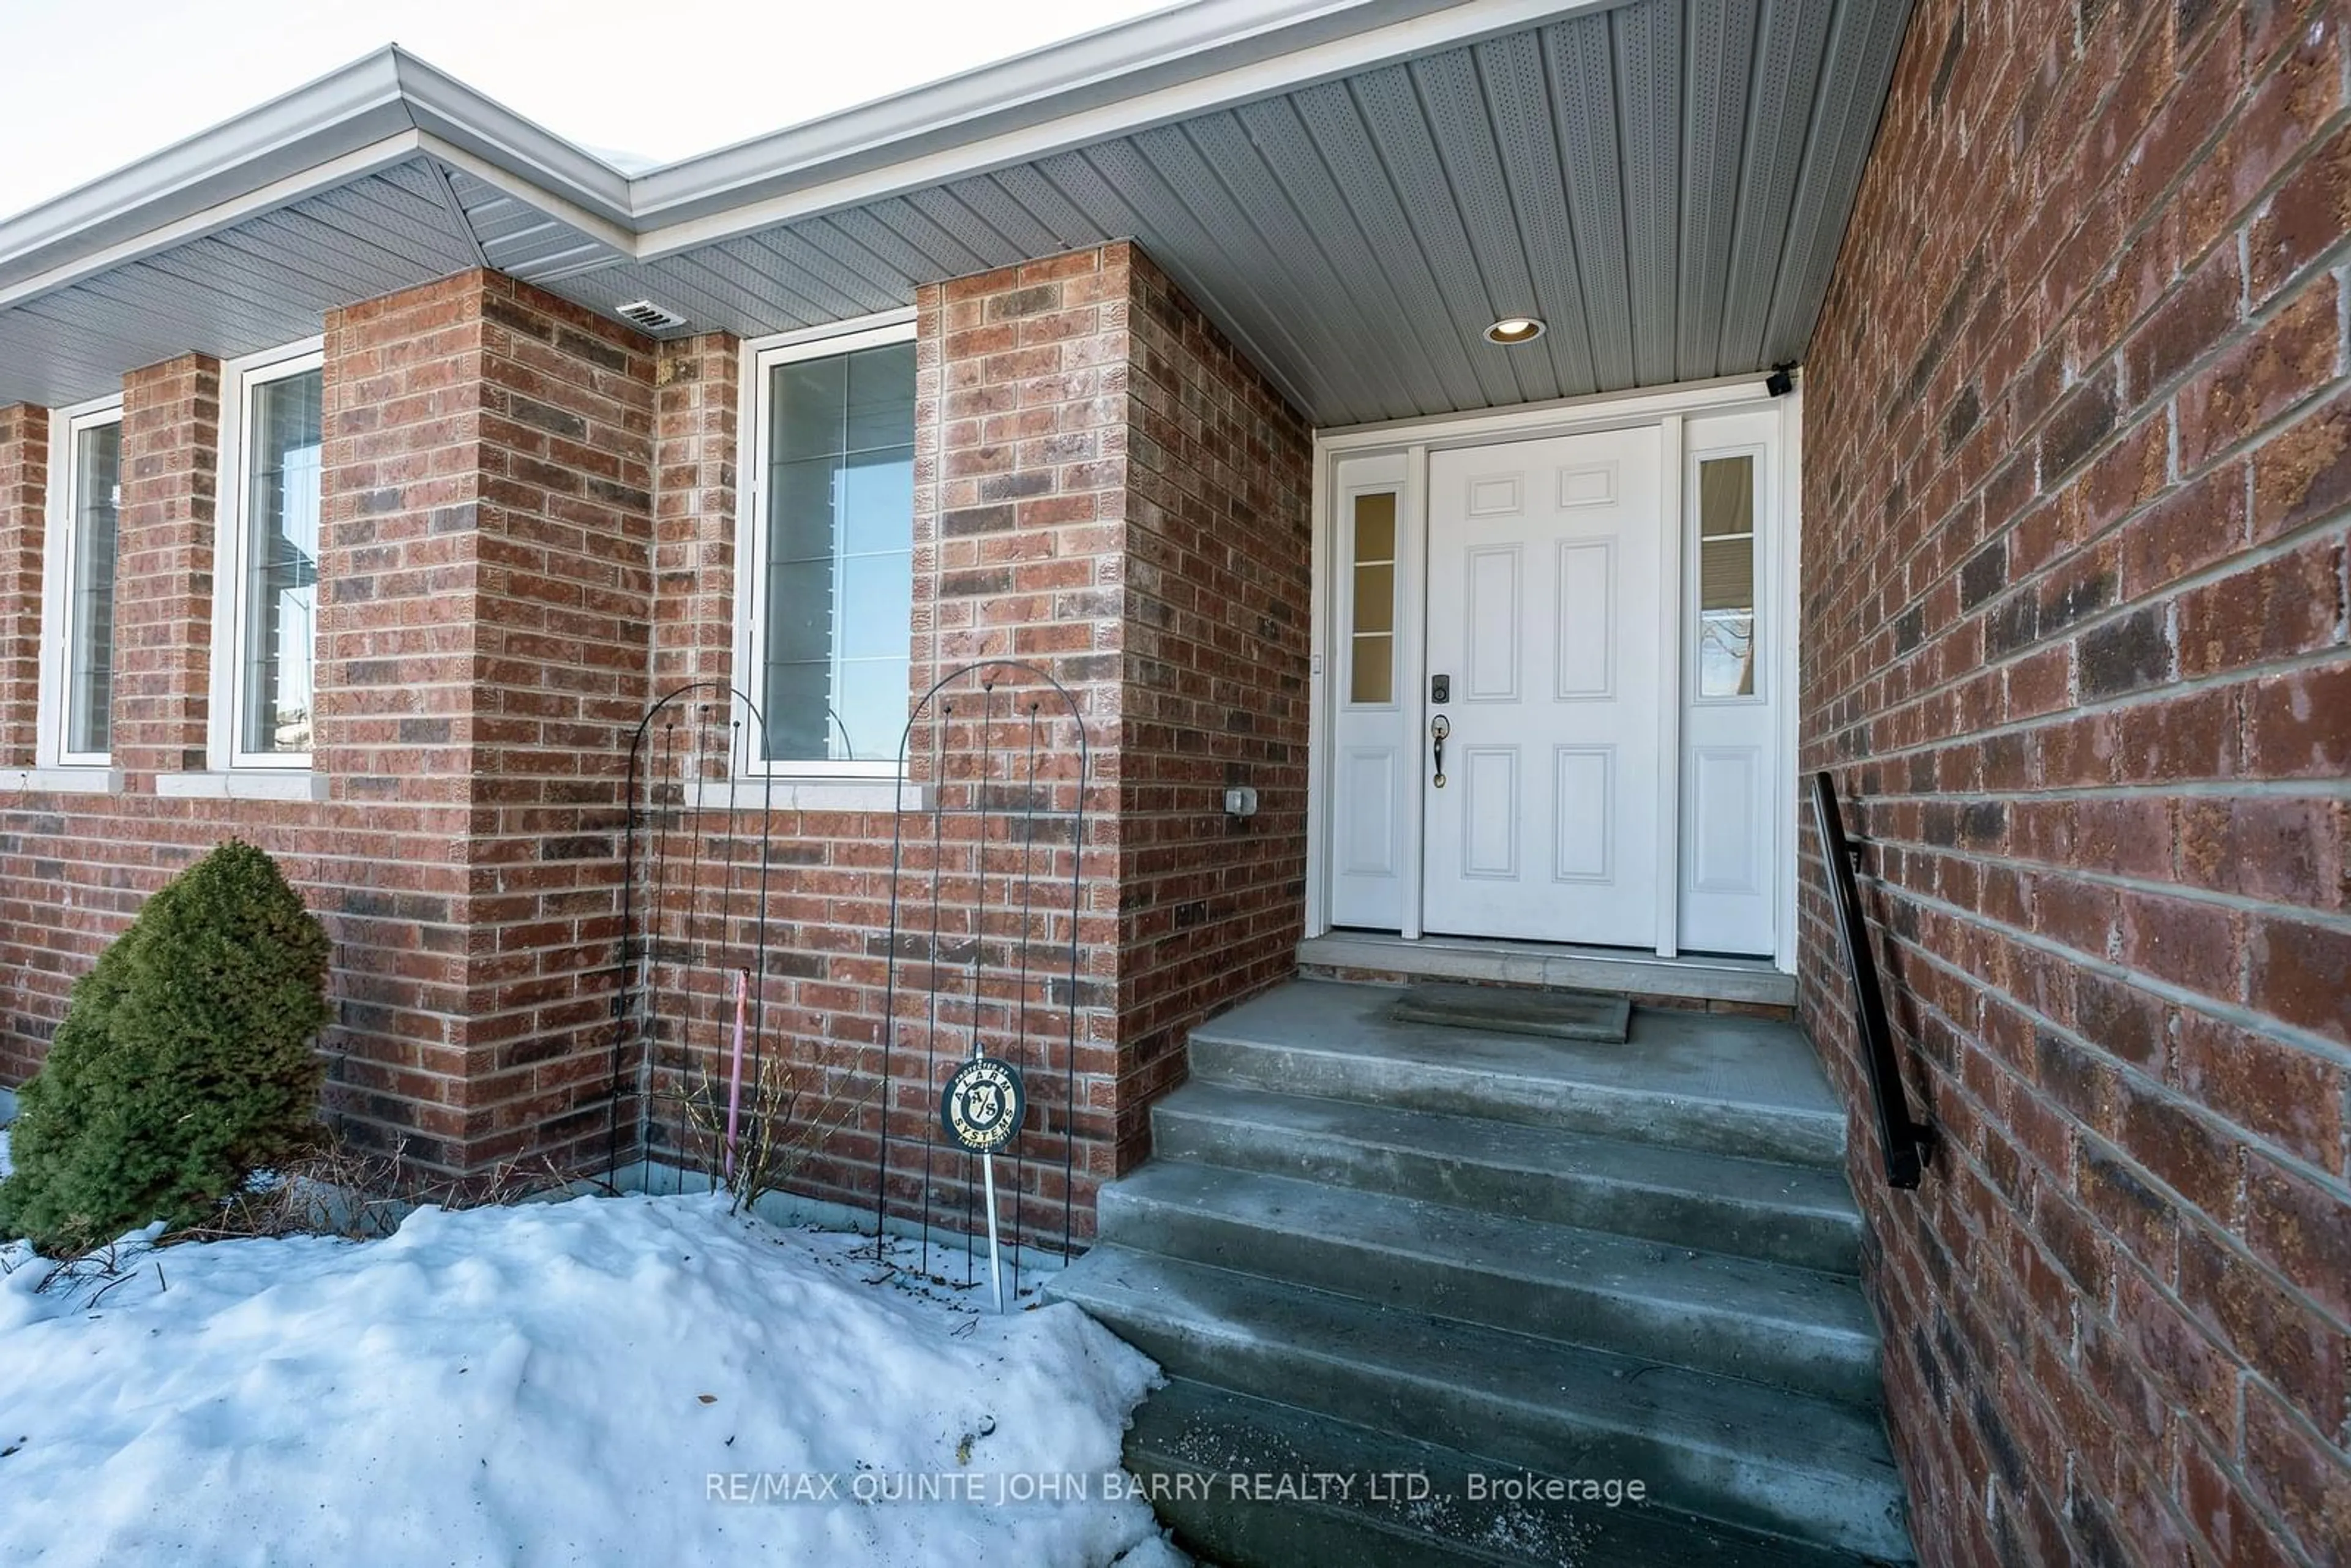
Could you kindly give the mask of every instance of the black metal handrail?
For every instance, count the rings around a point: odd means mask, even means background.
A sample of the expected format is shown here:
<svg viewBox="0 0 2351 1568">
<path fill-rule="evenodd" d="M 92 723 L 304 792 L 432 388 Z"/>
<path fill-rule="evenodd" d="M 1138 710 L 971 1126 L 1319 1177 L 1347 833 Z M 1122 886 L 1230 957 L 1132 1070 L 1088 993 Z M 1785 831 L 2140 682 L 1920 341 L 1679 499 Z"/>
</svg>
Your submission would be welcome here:
<svg viewBox="0 0 2351 1568">
<path fill-rule="evenodd" d="M 1923 1166 L 1932 1159 L 1937 1134 L 1930 1125 L 1913 1120 L 1904 1089 L 1853 867 L 1860 849 L 1844 833 L 1831 773 L 1820 771 L 1812 779 L 1814 816 L 1852 989 L 1855 1018 L 1871 1091 L 1887 1184 L 1895 1188 L 1910 1189 L 1919 1186 Z"/>
</svg>

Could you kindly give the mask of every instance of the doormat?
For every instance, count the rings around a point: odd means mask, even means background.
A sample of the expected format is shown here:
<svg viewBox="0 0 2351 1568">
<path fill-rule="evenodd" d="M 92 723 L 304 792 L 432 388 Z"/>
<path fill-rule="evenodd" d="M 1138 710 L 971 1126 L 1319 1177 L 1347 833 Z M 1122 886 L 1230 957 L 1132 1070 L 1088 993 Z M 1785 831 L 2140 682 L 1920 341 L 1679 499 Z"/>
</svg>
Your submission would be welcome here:
<svg viewBox="0 0 2351 1568">
<path fill-rule="evenodd" d="M 1571 1039 L 1621 1042 L 1627 1040 L 1631 1002 L 1625 997 L 1589 991 L 1540 989 L 1439 983 L 1418 986 L 1406 991 L 1390 1014 L 1395 1021 Z"/>
</svg>

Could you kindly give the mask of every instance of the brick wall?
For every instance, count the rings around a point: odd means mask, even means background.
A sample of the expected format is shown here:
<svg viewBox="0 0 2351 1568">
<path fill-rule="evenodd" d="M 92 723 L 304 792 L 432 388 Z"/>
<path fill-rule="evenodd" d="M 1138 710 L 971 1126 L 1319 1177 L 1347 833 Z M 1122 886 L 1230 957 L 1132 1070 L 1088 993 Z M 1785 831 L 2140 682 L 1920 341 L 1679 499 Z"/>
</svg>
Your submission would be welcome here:
<svg viewBox="0 0 2351 1568">
<path fill-rule="evenodd" d="M 470 944 L 465 1022 L 470 1166 L 528 1153 L 579 1169 L 600 1164 L 607 1145 L 611 972 L 619 921 L 623 775 L 628 742 L 650 701 L 653 345 L 626 327 L 494 274 L 482 274 L 480 497 L 475 519 L 476 581 L 471 616 L 475 652 L 466 923 Z"/>
<path fill-rule="evenodd" d="M 659 345 L 654 409 L 655 584 L 652 678 L 656 690 L 666 691 L 693 681 L 727 676 L 734 635 L 734 569 L 739 371 L 738 342 L 726 334 L 704 334 Z"/>
<path fill-rule="evenodd" d="M 497 274 L 476 271 L 330 314 L 328 323 L 319 764 L 336 799 L 374 824 L 402 823 L 429 836 L 336 903 L 356 931 L 346 1015 L 381 1031 L 377 1048 L 345 1061 L 338 1105 L 379 1137 L 407 1135 L 413 1153 L 436 1167 L 467 1173 L 528 1155 L 581 1168 L 601 1165 L 606 1151 L 611 950 L 619 932 L 620 805 L 626 742 L 646 704 L 652 529 L 653 349 L 641 335 Z"/>
<path fill-rule="evenodd" d="M 410 1153 L 428 1166 L 464 1167 L 467 937 L 464 904 L 473 680 L 474 513 L 479 492 L 479 300 L 465 277 L 336 311 L 325 323 L 317 703 L 313 758 L 341 817 L 396 835 L 397 852 L 358 881 L 318 888 L 310 896 L 334 935 L 340 1037 L 329 1101 L 361 1141 L 381 1146 L 406 1137 Z M 283 819 L 298 835 L 318 814 L 288 807 Z"/>
<path fill-rule="evenodd" d="M 1802 760 L 1834 770 L 1870 842 L 1864 897 L 1877 922 L 1907 1070 L 1948 1141 L 1919 1193 L 1886 1192 L 1858 1113 L 1853 1169 L 1869 1226 L 1868 1272 L 1886 1335 L 1887 1397 L 1922 1554 L 1934 1563 L 2338 1563 L 2351 1530 L 2346 1381 L 2351 1330 L 2351 1187 L 2346 1187 L 2346 1081 L 2351 1081 L 2351 883 L 2346 877 L 2351 703 L 2345 580 L 2351 415 L 2345 331 L 2351 171 L 2345 9 L 2338 4 L 2087 5 L 1938 0 L 1919 5 L 1808 365 Z M 1861 1088 L 1817 859 L 1806 849 L 1801 1009 L 1855 1106 Z"/>
<path fill-rule="evenodd" d="M 214 514 L 219 455 L 220 371 L 217 361 L 188 355 L 126 375 L 120 454 L 121 497 L 119 515 L 113 675 L 110 687 L 112 753 L 116 766 L 133 773 L 204 769 L 211 676 Z"/>
<path fill-rule="evenodd" d="M 1090 1233 L 1094 1190 L 1136 1157 L 1119 1145 L 1123 1050 L 1119 1030 L 1121 784 L 1127 764 L 1120 727 L 1127 693 L 1128 449 L 1132 247 L 1113 245 L 977 275 L 918 291 L 914 683 L 919 690 L 954 669 L 989 658 L 1011 659 L 1041 671 L 1066 688 L 1088 745 L 1087 823 L 1073 895 L 1078 989 L 1067 997 L 1032 980 L 1046 1010 L 1031 1013 L 1032 1037 L 1044 1038 L 1066 1006 L 1076 1009 L 1073 1200 L 1081 1234 Z M 937 1092 L 916 1084 L 902 1108 L 907 1121 L 935 1113 Z M 1064 1123 L 1057 1109 L 1040 1103 L 1039 1145 L 1049 1147 Z M 1048 1211 L 1061 1194 L 1050 1169 L 1037 1192 Z M 1008 1049 L 1004 1017 L 991 1020 Z M 902 1029 L 910 1044 L 925 1031 Z"/>
<path fill-rule="evenodd" d="M 616 934 L 620 743 L 644 704 L 651 535 L 653 353 L 645 339 L 494 273 L 475 272 L 332 313 L 326 321 L 317 764 L 326 800 L 195 799 L 157 793 L 157 776 L 204 768 L 220 390 L 217 365 L 193 355 L 127 375 L 114 727 L 120 794 L 0 791 L 0 1077 L 15 1083 L 37 1067 L 71 984 L 154 887 L 225 836 L 244 836 L 277 856 L 334 939 L 329 1103 L 359 1142 L 403 1149 L 419 1169 L 462 1175 L 528 1151 L 584 1165 L 601 1161 L 611 942 Z M 37 511 L 0 511 L 0 560 L 26 549 Z M 0 707 L 31 703 L 33 687 L 13 666 Z"/>
<path fill-rule="evenodd" d="M 242 836 L 275 854 L 336 942 L 330 989 L 338 1021 L 327 1035 L 332 1102 L 381 1143 L 425 1126 L 413 1101 L 373 1097 L 371 1073 L 421 1049 L 434 1003 L 409 931 L 416 912 L 398 905 L 463 830 L 462 818 L 367 804 L 162 797 L 158 775 L 204 769 L 213 582 L 211 528 L 218 427 L 217 367 L 192 357 L 126 377 L 124 504 L 116 608 L 115 758 L 125 776 L 120 794 L 0 789 L 0 1080 L 14 1084 L 36 1070 L 74 982 L 157 885 L 225 837 Z M 21 548 L 38 514 L 15 511 L 0 518 L 1 555 Z M 319 694 L 322 736 L 343 695 L 323 660 Z M 29 708 L 37 695 L 30 680 L 12 672 L 5 705 Z M 17 627 L 37 640 L 40 608 L 36 599 Z M 425 1164 L 440 1157 L 429 1135 L 412 1146 Z M 335 530 L 327 528 L 325 554 L 331 572 Z"/>
<path fill-rule="evenodd" d="M 49 431 L 48 411 L 26 404 L 0 408 L 0 768 L 32 767 L 36 759 L 37 682 Z"/>
<path fill-rule="evenodd" d="M 455 1175 L 528 1154 L 598 1166 L 607 1154 L 612 959 L 622 926 L 623 792 L 630 738 L 653 699 L 690 681 L 733 681 L 740 346 L 717 334 L 659 345 L 510 279 L 475 270 L 327 317 L 316 764 L 326 799 L 269 801 L 158 795 L 158 776 L 204 768 L 220 369 L 192 356 L 128 376 L 116 795 L 0 793 L 0 969 L 7 988 L 0 1070 L 13 1082 L 35 1068 L 74 977 L 161 880 L 230 832 L 277 853 L 336 940 L 329 1103 L 355 1137 Z M 1076 905 L 1031 912 L 1037 953 L 1078 945 L 1077 988 L 1040 967 L 1022 978 L 1001 908 L 974 909 L 979 868 L 1001 889 L 1017 846 L 966 821 L 900 886 L 944 882 L 940 959 L 980 958 L 982 995 L 941 1015 L 997 1042 L 1075 1030 L 1076 1104 L 1039 1100 L 1035 1143 L 1076 1137 L 1074 1185 L 1041 1160 L 1029 1184 L 1031 1231 L 1055 1230 L 1065 1189 L 1090 1227 L 1093 1188 L 1146 1152 L 1146 1103 L 1178 1079 L 1188 1023 L 1290 971 L 1302 912 L 1309 431 L 1144 256 L 1117 244 L 925 288 L 918 300 L 914 691 L 975 660 L 1019 660 L 1066 687 L 1092 752 L 1084 854 L 1050 821 L 1033 845 L 1040 886 L 1082 869 Z M 935 1090 L 914 1076 L 872 1104 L 889 985 L 892 812 L 871 798 L 771 812 L 686 808 L 685 783 L 724 769 L 708 746 L 658 786 L 659 821 L 695 865 L 663 917 L 666 940 L 713 928 L 730 896 L 723 877 L 765 838 L 770 875 L 763 989 L 778 1043 L 844 1118 L 799 1176 L 811 1191 L 863 1199 L 881 1129 L 912 1141 L 935 1116 Z M 32 562 L 9 634 L 37 649 L 42 415 L 0 414 L 0 562 Z M 714 971 L 686 977 L 652 1087 L 674 1095 L 680 1063 L 716 1050 L 727 1001 Z M 917 731 L 913 775 L 945 798 L 984 783 L 968 692 L 946 729 Z M 1074 729 L 1057 732 L 1040 800 L 1075 805 Z M 6 665 L 0 713 L 32 705 L 36 680 L 24 659 Z M 1220 810 L 1227 783 L 1256 787 L 1261 812 L 1241 824 Z M 902 998 L 897 1050 L 928 1042 L 928 1014 Z M 681 1158 L 692 1132 L 657 1114 L 652 1154 Z M 955 1210 L 961 1172 L 941 1173 L 928 1197 Z M 679 708 L 688 730 L 726 713 L 724 701 Z M 720 937 L 747 956 L 758 931 L 739 919 Z"/>
<path fill-rule="evenodd" d="M 1184 1078 L 1186 1030 L 1205 1015 L 1292 974 L 1302 925 L 1306 841 L 1311 430 L 1146 256 L 1134 252 L 1131 262 L 1126 601 L 1128 661 L 1122 727 L 1120 1137 L 1123 1147 L 1148 1148 L 1148 1104 Z M 1258 815 L 1236 820 L 1220 809 L 1228 785 L 1257 789 Z"/>
<path fill-rule="evenodd" d="M 1193 1020 L 1290 971 L 1301 923 L 1308 429 L 1136 249 L 1115 244 L 925 288 L 918 294 L 913 692 L 973 662 L 1010 659 L 1040 670 L 1071 692 L 1092 752 L 1089 815 L 1076 915 L 1080 986 L 1068 994 L 1050 967 L 1029 973 L 1026 1062 L 1077 1013 L 1074 1195 L 1084 1236 L 1096 1186 L 1147 1152 L 1147 1102 L 1181 1077 L 1183 1031 Z M 883 1116 L 895 1138 L 919 1139 L 936 1113 L 936 1090 L 906 1066 L 929 1039 L 922 1001 L 899 997 L 895 1102 L 868 1106 L 889 977 L 890 816 L 882 810 L 775 812 L 768 994 L 785 1049 L 828 1106 L 862 1106 L 801 1170 L 799 1186 L 826 1197 L 867 1199 Z M 658 685 L 732 678 L 733 503 L 735 345 L 702 339 L 664 350 L 659 396 Z M 937 951 L 960 964 L 981 938 L 981 1033 L 1008 1051 L 1022 994 L 1000 907 L 984 928 L 970 906 L 977 823 L 950 821 L 943 850 L 916 846 L 901 895 L 925 894 L 935 862 L 949 875 Z M 952 791 L 977 777 L 971 690 L 943 759 L 926 726 L 912 737 L 913 777 Z M 1061 1174 L 1055 1158 L 1019 1174 L 1029 1233 L 1059 1242 Z M 758 814 L 681 813 L 707 854 L 745 845 Z M 725 998 L 708 988 L 678 1028 L 716 1050 Z M 1050 1092 L 1036 1095 L 1029 1143 L 1058 1155 L 1064 1119 Z M 1034 918 L 1033 960 L 1069 937 L 1067 895 Z M 1227 781 L 1254 784 L 1265 803 L 1254 823 L 1228 823 L 1220 804 Z M 1048 827 L 1037 841 L 1039 885 L 1068 875 L 1070 846 Z M 900 986 L 924 979 L 930 932 L 902 926 Z M 941 1166 L 928 1183 L 935 1211 L 962 1212 L 961 1172 Z M 985 854 L 991 878 L 1016 869 L 1015 844 L 999 838 Z M 1074 757 L 1045 771 L 1067 806 Z M 674 1135 L 655 1120 L 654 1154 L 674 1158 Z M 997 726 L 998 756 L 1019 744 L 1019 726 Z M 918 1207 L 924 1183 L 910 1177 L 894 1199 Z"/>
</svg>

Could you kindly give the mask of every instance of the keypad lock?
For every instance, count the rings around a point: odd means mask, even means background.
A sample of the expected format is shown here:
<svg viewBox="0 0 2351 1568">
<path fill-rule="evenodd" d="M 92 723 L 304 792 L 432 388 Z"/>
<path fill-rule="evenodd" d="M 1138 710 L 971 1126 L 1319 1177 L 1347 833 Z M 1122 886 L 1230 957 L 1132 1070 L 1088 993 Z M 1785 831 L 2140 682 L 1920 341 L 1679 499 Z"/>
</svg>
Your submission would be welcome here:
<svg viewBox="0 0 2351 1568">
<path fill-rule="evenodd" d="M 1450 679 L 1448 674 L 1437 674 L 1432 675 L 1430 699 L 1433 704 L 1441 705 L 1449 702 L 1450 689 Z"/>
<path fill-rule="evenodd" d="M 1444 751 L 1445 742 L 1450 732 L 1450 722 L 1444 715 L 1437 715 L 1431 720 L 1430 732 L 1433 741 L 1433 787 L 1439 789 L 1446 787 L 1447 778 L 1444 768 Z"/>
</svg>

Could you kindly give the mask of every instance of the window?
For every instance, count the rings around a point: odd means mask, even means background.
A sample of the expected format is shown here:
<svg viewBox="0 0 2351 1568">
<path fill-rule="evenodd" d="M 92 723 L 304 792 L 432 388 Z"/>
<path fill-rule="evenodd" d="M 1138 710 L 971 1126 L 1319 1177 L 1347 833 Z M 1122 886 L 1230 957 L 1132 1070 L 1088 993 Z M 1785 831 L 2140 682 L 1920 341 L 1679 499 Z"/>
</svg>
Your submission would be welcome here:
<svg viewBox="0 0 2351 1568">
<path fill-rule="evenodd" d="M 120 500 L 121 412 L 119 398 L 57 413 L 53 427 L 48 611 L 52 631 L 44 690 L 41 761 L 68 767 L 104 767 L 110 762 L 110 712 L 114 600 Z"/>
<path fill-rule="evenodd" d="M 69 495 L 70 561 L 67 628 L 66 758 L 104 758 L 109 753 L 114 586 L 120 492 L 120 422 L 119 414 L 102 423 L 92 423 L 73 432 Z"/>
<path fill-rule="evenodd" d="M 768 349 L 755 355 L 752 570 L 745 666 L 754 674 L 746 685 L 765 716 L 763 758 L 771 765 L 894 765 L 911 702 L 914 354 L 911 325 L 894 325 Z"/>
<path fill-rule="evenodd" d="M 1394 700 L 1396 537 L 1395 493 L 1363 494 L 1353 498 L 1352 524 L 1352 616 L 1348 702 L 1362 705 L 1388 705 Z"/>
<path fill-rule="evenodd" d="M 1698 695 L 1703 699 L 1753 697 L 1756 694 L 1756 457 L 1750 454 L 1702 458 L 1698 463 Z"/>
<path fill-rule="evenodd" d="M 311 746 L 322 445 L 322 373 L 319 353 L 299 350 L 236 367 L 224 389 L 224 467 L 235 461 L 234 506 L 223 507 L 224 581 L 232 585 L 225 648 L 230 660 L 228 758 L 232 766 L 308 767 Z"/>
</svg>

